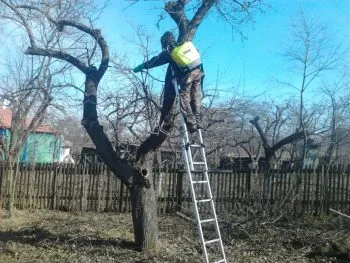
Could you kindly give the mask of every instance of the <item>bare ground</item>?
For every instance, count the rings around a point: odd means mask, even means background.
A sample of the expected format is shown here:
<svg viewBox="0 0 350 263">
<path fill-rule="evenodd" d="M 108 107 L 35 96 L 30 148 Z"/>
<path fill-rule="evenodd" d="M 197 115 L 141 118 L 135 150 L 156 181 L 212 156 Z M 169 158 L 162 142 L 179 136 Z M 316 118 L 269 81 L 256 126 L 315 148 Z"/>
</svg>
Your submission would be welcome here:
<svg viewBox="0 0 350 263">
<path fill-rule="evenodd" d="M 0 262 L 85 262 L 136 262 L 140 263 L 153 262 L 202 262 L 201 249 L 197 239 L 197 228 L 193 223 L 176 215 L 159 217 L 160 235 L 160 245 L 158 251 L 146 252 L 138 252 L 133 249 L 133 236 L 131 218 L 131 214 L 93 213 L 71 213 L 45 210 L 33 211 L 16 211 L 14 218 L 9 219 L 2 216 L 0 223 Z M 313 262 L 350 262 L 344 253 L 337 259 L 332 253 L 327 256 L 321 255 L 317 252 L 322 245 L 333 240 L 342 238 L 345 233 L 341 228 L 338 218 L 312 218 L 295 220 L 269 221 L 244 220 L 227 216 L 224 222 L 219 223 L 224 227 L 222 231 L 228 262 L 288 262 L 292 263 Z"/>
</svg>

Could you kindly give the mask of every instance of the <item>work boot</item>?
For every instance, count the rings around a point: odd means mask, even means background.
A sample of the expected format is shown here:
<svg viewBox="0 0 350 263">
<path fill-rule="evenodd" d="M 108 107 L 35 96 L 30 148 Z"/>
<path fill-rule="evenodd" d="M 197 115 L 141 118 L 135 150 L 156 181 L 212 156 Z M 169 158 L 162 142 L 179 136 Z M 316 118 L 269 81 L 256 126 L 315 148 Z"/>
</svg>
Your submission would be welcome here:
<svg viewBox="0 0 350 263">
<path fill-rule="evenodd" d="M 187 128 L 188 132 L 193 133 L 197 131 L 197 129 L 196 125 L 195 125 L 191 123 L 187 123 Z"/>
<path fill-rule="evenodd" d="M 197 129 L 203 129 L 202 123 L 201 122 L 200 115 L 198 114 L 196 114 L 195 117 Z"/>
</svg>

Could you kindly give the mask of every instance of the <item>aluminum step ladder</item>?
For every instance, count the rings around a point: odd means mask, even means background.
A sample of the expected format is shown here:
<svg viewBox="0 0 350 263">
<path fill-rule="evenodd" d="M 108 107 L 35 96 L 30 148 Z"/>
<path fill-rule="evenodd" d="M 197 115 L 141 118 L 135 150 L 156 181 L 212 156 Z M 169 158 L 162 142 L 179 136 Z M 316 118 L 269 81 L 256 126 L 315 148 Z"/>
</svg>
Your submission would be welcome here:
<svg viewBox="0 0 350 263">
<path fill-rule="evenodd" d="M 189 180 L 192 198 L 194 205 L 194 211 L 199 232 L 203 253 L 205 263 L 227 263 L 221 236 L 211 188 L 208 173 L 208 169 L 205 152 L 205 148 L 201 129 L 192 135 L 197 135 L 195 142 L 190 137 L 183 117 L 181 117 L 181 128 L 183 134 L 182 143 L 182 151 L 184 159 L 186 172 Z"/>
</svg>

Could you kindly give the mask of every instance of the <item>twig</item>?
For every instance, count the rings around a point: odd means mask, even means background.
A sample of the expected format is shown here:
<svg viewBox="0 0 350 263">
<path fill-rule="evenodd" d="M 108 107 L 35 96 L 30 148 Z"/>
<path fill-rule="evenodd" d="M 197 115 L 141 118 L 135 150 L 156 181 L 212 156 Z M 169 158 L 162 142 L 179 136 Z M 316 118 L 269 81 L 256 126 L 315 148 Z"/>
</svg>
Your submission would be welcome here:
<svg viewBox="0 0 350 263">
<path fill-rule="evenodd" d="M 179 212 L 176 212 L 177 215 L 186 220 L 191 222 L 195 222 L 196 221 L 191 218 L 178 211 Z"/>
<path fill-rule="evenodd" d="M 340 215 L 349 219 L 350 219 L 350 216 L 340 212 L 333 209 L 330 209 L 330 211 Z"/>
</svg>

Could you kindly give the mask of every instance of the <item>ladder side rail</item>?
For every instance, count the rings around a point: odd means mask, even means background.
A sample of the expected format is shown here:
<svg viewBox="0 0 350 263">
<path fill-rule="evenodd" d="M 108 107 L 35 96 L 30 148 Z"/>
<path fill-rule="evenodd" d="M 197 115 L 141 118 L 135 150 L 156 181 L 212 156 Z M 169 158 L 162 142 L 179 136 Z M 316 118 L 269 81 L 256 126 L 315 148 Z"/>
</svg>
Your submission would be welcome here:
<svg viewBox="0 0 350 263">
<path fill-rule="evenodd" d="M 188 160 L 190 167 L 191 171 L 195 170 L 194 169 L 193 159 L 192 155 L 192 151 L 190 146 L 190 142 L 188 134 L 187 129 L 184 118 L 182 115 L 181 120 L 182 118 L 182 124 L 184 132 L 185 137 L 185 141 L 183 146 L 186 152 L 186 156 Z"/>
<path fill-rule="evenodd" d="M 183 116 L 181 116 L 181 124 L 183 128 L 184 134 L 182 141 L 183 147 L 183 156 L 185 159 L 185 163 L 187 175 L 190 181 L 190 185 L 193 202 L 197 224 L 200 235 L 201 243 L 202 247 L 205 257 L 205 261 L 206 263 L 210 263 L 208 254 L 205 242 L 202 226 L 200 223 L 199 209 L 198 208 L 196 196 L 191 172 L 192 170 L 193 172 L 194 168 L 192 156 L 188 133 L 187 131 L 187 127 Z M 176 94 L 178 98 L 178 101 L 179 109 L 181 109 L 179 94 L 179 90 L 177 86 L 176 89 Z M 181 113 L 180 111 L 180 115 L 182 115 Z"/>
<path fill-rule="evenodd" d="M 178 101 L 178 107 L 180 110 L 180 119 L 181 125 L 183 129 L 183 148 L 184 150 L 185 148 L 184 157 L 186 156 L 186 161 L 189 162 L 190 168 L 192 170 L 194 170 L 193 160 L 192 156 L 191 147 L 189 147 L 190 142 L 188 133 L 187 128 L 184 117 L 181 112 L 181 106 L 179 92 L 179 86 L 177 85 L 176 84 L 175 91 Z"/>
<path fill-rule="evenodd" d="M 186 143 L 185 139 L 182 139 L 183 145 L 183 155 L 185 159 L 186 168 L 186 172 L 189 179 L 191 191 L 195 213 L 197 224 L 200 235 L 201 243 L 202 247 L 205 257 L 206 263 L 209 263 L 209 258 L 205 242 L 202 226 L 200 223 L 199 208 L 198 210 L 197 199 L 195 192 L 191 169 L 192 171 L 188 156 L 192 154 L 186 150 Z"/>
<path fill-rule="evenodd" d="M 205 147 L 201 147 L 201 153 L 204 164 L 205 169 L 204 172 L 205 180 L 207 180 L 208 184 L 208 188 L 209 194 L 211 201 L 211 206 L 215 220 L 215 228 L 218 235 L 218 237 L 220 241 L 220 249 L 223 256 L 224 262 L 226 262 L 226 256 L 224 250 L 222 239 L 217 216 L 214 202 L 209 179 L 208 171 L 208 167 L 206 158 Z M 198 133 L 199 139 L 201 144 L 204 145 L 204 144 L 201 131 L 199 128 Z"/>
</svg>

